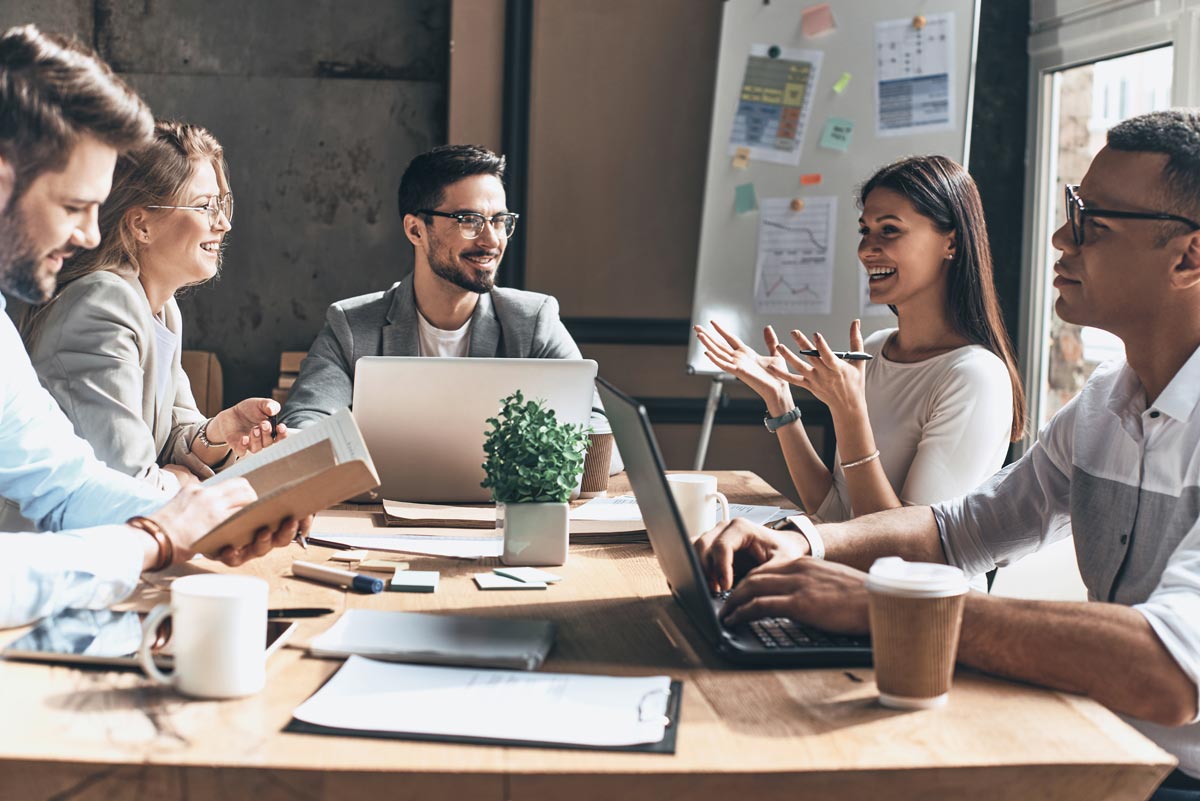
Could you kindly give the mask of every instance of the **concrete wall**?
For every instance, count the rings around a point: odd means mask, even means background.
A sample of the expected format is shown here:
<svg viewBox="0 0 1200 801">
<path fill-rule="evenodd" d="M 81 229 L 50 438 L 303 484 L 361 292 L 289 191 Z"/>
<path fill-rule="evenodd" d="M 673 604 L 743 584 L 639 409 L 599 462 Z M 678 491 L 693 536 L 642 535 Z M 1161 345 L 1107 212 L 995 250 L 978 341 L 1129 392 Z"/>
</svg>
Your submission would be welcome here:
<svg viewBox="0 0 1200 801">
<path fill-rule="evenodd" d="M 225 368 L 225 402 L 268 393 L 277 375 L 280 350 L 307 348 L 322 324 L 325 307 L 333 300 L 382 289 L 412 271 L 411 246 L 404 240 L 394 202 L 400 175 L 411 157 L 445 140 L 450 0 L 314 0 L 245 3 L 241 0 L 179 0 L 155 3 L 133 0 L 6 0 L 0 7 L 0 26 L 32 21 L 46 29 L 72 34 L 89 43 L 140 91 L 158 116 L 175 117 L 207 126 L 225 146 L 237 206 L 222 276 L 211 284 L 188 291 L 180 300 L 185 316 L 185 347 L 215 351 Z"/>
</svg>

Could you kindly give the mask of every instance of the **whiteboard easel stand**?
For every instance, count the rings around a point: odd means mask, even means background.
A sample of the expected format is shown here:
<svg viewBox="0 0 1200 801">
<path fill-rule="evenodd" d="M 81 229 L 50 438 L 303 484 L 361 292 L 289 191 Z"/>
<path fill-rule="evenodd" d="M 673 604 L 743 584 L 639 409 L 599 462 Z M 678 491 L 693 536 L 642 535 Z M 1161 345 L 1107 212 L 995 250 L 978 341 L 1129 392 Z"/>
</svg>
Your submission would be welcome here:
<svg viewBox="0 0 1200 801">
<path fill-rule="evenodd" d="M 724 383 L 734 379 L 729 374 L 721 373 L 712 376 L 712 380 L 707 398 L 693 469 L 697 471 L 703 470 L 712 430 L 714 425 L 716 413 L 722 396 Z"/>
</svg>

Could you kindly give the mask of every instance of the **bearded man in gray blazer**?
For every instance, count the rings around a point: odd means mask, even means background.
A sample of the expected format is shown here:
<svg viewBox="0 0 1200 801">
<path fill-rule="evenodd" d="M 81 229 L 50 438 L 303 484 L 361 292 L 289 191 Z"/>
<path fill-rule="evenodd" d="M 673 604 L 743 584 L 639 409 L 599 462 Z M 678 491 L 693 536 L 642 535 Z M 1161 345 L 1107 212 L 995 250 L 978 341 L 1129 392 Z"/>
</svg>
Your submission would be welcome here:
<svg viewBox="0 0 1200 801">
<path fill-rule="evenodd" d="M 477 146 L 448 144 L 416 157 L 404 172 L 399 189 L 399 206 L 405 233 L 416 250 L 413 276 L 384 291 L 336 302 L 328 308 L 325 325 L 312 346 L 280 415 L 280 421 L 293 428 L 302 428 L 351 404 L 355 365 L 362 356 L 435 356 L 580 359 L 581 352 L 560 319 L 557 301 L 549 295 L 494 286 L 495 275 L 519 216 L 508 211 L 503 183 L 505 158 Z M 613 470 L 621 468 L 615 457 Z"/>
</svg>

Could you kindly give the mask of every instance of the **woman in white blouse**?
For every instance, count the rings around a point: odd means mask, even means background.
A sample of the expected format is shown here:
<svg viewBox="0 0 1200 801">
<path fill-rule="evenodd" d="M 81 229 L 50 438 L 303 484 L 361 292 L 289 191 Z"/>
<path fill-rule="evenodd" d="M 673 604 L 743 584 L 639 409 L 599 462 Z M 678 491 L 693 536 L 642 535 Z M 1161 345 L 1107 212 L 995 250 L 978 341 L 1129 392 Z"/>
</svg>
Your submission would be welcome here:
<svg viewBox="0 0 1200 801">
<path fill-rule="evenodd" d="M 275 400 L 251 397 L 207 420 L 198 410 L 181 364 L 182 322 L 175 295 L 183 287 L 206 282 L 218 274 L 224 238 L 231 228 L 232 200 L 221 146 L 207 130 L 193 125 L 159 121 L 152 144 L 118 159 L 110 195 L 100 211 L 101 246 L 78 254 L 64 264 L 55 298 L 23 320 L 22 333 L 39 377 L 98 457 L 110 466 L 173 492 L 184 482 L 205 478 L 244 455 L 272 444 L 270 417 L 280 410 Z M 287 434 L 279 425 L 275 439 Z"/>
<path fill-rule="evenodd" d="M 927 504 L 956 497 L 974 488 L 1002 466 L 1010 441 L 1020 438 L 1025 426 L 1025 401 L 1012 347 L 1001 318 L 982 206 L 974 181 L 960 165 L 940 156 L 906 158 L 882 169 L 865 183 L 860 193 L 860 261 L 869 274 L 871 301 L 889 305 L 898 317 L 898 327 L 875 333 L 863 342 L 859 320 L 850 325 L 850 349 L 870 353 L 873 360 L 849 362 L 836 358 L 824 336 L 790 332 L 798 347 L 821 354 L 805 360 L 780 343 L 770 326 L 763 332 L 768 352 L 764 357 L 714 322 L 712 332 L 695 328 L 710 360 L 754 389 L 767 403 L 768 426 L 776 433 L 802 503 L 816 518 L 837 521 L 903 505 Z M 838 444 L 834 470 L 829 471 L 816 453 L 795 410 L 790 385 L 803 387 L 829 407 Z"/>
</svg>

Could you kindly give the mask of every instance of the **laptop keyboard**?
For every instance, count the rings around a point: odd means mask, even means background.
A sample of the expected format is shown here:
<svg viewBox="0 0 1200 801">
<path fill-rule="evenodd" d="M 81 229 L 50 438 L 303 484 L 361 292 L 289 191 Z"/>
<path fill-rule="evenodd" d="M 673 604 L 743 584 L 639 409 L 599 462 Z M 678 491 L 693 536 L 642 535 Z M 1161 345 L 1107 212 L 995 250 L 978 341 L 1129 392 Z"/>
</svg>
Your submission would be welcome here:
<svg viewBox="0 0 1200 801">
<path fill-rule="evenodd" d="M 861 638 L 830 633 L 800 624 L 788 618 L 764 618 L 750 623 L 749 627 L 758 640 L 767 648 L 795 648 L 852 646 L 862 644 Z"/>
<path fill-rule="evenodd" d="M 864 638 L 847 635 L 835 634 L 801 624 L 789 618 L 774 617 L 756 620 L 749 623 L 748 628 L 764 647 L 771 649 L 780 648 L 790 649 L 799 648 L 861 646 L 867 645 L 868 641 Z M 722 601 L 727 599 L 729 591 L 712 593 L 714 598 Z"/>
</svg>

